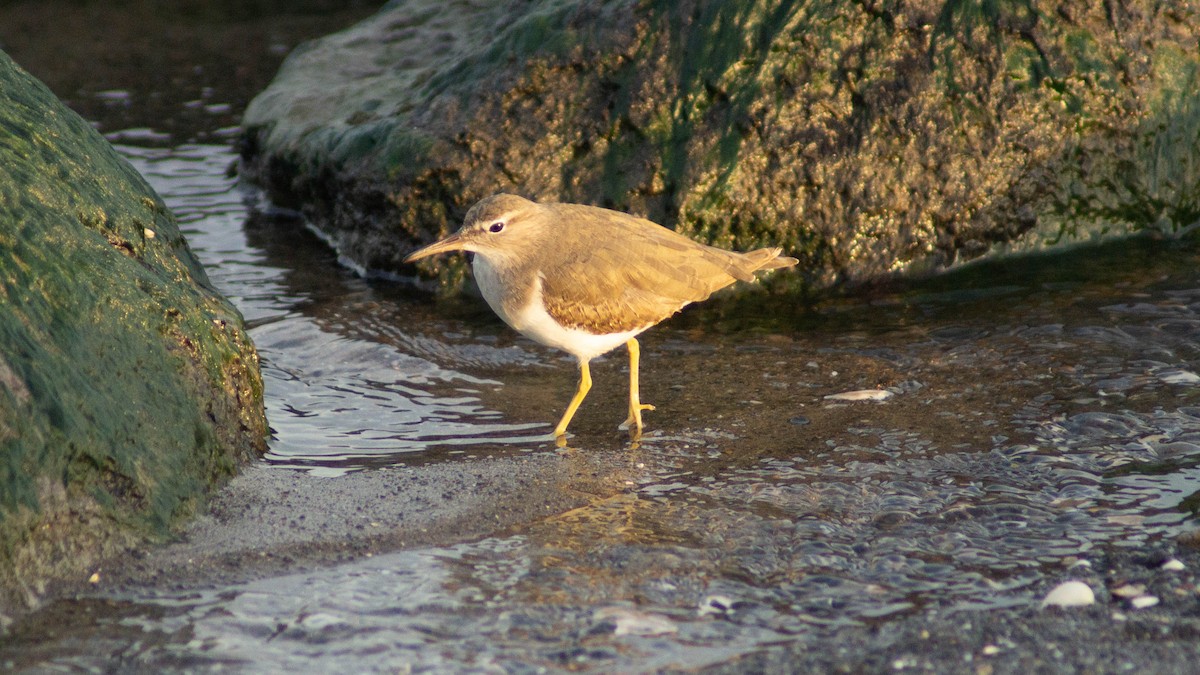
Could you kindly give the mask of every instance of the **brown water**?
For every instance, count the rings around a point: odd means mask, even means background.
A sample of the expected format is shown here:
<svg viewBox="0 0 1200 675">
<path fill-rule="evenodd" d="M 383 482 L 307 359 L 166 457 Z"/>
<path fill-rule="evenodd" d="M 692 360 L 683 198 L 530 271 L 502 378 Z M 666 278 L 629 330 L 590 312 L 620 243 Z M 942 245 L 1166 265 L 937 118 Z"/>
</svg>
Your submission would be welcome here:
<svg viewBox="0 0 1200 675">
<path fill-rule="evenodd" d="M 345 474 L 420 463 L 467 463 L 494 455 L 535 454 L 584 472 L 587 458 L 608 457 L 612 471 L 590 475 L 595 495 L 586 506 L 484 539 L 400 551 L 288 575 L 198 590 L 96 593 L 51 604 L 56 630 L 8 643 L 0 667 L 29 671 L 253 670 L 262 672 L 383 671 L 643 671 L 719 663 L 780 644 L 827 645 L 846 626 L 879 625 L 926 611 L 967 612 L 1036 604 L 1038 584 L 1107 550 L 1153 548 L 1195 526 L 1200 469 L 1200 250 L 1178 243 L 1132 242 L 1091 252 L 971 268 L 939 281 L 874 290 L 806 308 L 794 299 L 753 295 L 699 307 L 648 334 L 643 347 L 643 399 L 658 405 L 639 445 L 614 428 L 624 417 L 622 355 L 610 356 L 595 365 L 596 386 L 573 425 L 571 446 L 560 450 L 545 438 L 575 384 L 570 360 L 513 335 L 478 300 L 436 301 L 402 280 L 365 279 L 338 265 L 334 251 L 225 175 L 234 153 L 219 140 L 236 134 L 217 106 L 205 135 L 105 129 L 170 204 L 215 283 L 244 312 L 262 357 L 273 440 L 265 462 L 279 471 L 305 470 L 335 481 Z M 839 401 L 826 396 L 854 390 L 887 391 L 884 401 Z M 100 91 L 101 107 L 123 95 Z"/>
</svg>

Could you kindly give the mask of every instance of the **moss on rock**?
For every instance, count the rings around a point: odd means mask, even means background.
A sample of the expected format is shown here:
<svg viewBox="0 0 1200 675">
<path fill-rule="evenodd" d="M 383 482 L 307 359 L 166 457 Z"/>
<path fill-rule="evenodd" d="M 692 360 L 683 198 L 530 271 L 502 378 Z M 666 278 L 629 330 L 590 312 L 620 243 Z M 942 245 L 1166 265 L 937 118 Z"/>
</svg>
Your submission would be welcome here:
<svg viewBox="0 0 1200 675">
<path fill-rule="evenodd" d="M 453 227 L 473 201 L 497 191 L 603 205 L 639 213 L 716 245 L 745 248 L 778 242 L 801 259 L 806 282 L 819 287 L 889 274 L 933 270 L 996 252 L 1028 250 L 1152 230 L 1171 233 L 1196 221 L 1196 165 L 1200 18 L 1195 9 L 1138 0 L 1114 4 L 1031 0 L 914 2 L 716 2 L 540 0 L 515 6 L 410 0 L 390 2 L 376 17 L 299 50 L 248 111 L 244 172 L 278 202 L 299 207 L 351 259 L 366 267 L 398 272 L 404 253 Z M 463 277 L 453 261 L 430 260 L 446 287 L 456 287 Z"/>
<path fill-rule="evenodd" d="M 0 52 L 0 448 L 0 605 L 38 595 L 47 579 L 85 578 L 97 559 L 133 542 L 164 535 L 214 484 L 265 449 L 266 427 L 257 357 L 237 311 L 212 288 L 164 204 L 136 171 L 85 121 L 62 105 L 46 88 Z"/>
</svg>

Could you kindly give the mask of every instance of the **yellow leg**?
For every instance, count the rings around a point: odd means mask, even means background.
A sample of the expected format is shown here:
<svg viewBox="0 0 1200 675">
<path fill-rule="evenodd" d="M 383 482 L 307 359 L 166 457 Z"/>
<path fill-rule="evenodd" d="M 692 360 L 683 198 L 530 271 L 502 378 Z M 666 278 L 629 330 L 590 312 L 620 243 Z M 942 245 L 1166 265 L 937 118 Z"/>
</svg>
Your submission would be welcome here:
<svg viewBox="0 0 1200 675">
<path fill-rule="evenodd" d="M 636 338 L 631 338 L 626 344 L 629 353 L 630 367 L 630 390 L 629 417 L 620 427 L 634 430 L 639 434 L 643 427 L 641 412 L 645 410 L 655 410 L 653 405 L 641 403 L 639 393 L 639 367 L 640 351 L 639 344 Z"/>
<path fill-rule="evenodd" d="M 592 385 L 589 366 L 587 361 L 580 361 L 580 378 L 577 390 L 560 421 L 553 432 L 556 437 L 560 437 L 564 436 L 568 425 L 578 408 L 586 396 Z"/>
</svg>

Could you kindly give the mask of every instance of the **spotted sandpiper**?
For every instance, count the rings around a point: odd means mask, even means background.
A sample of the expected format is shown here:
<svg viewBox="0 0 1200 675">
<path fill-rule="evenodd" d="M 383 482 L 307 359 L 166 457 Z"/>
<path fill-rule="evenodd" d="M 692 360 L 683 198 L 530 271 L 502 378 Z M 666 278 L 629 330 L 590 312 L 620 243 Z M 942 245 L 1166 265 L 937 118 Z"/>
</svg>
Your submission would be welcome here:
<svg viewBox="0 0 1200 675">
<path fill-rule="evenodd" d="M 464 251 L 474 254 L 471 266 L 478 286 L 487 303 L 508 325 L 537 342 L 566 351 L 579 360 L 580 378 L 577 390 L 553 433 L 560 438 L 591 387 L 589 361 L 625 343 L 630 357 L 629 417 L 621 426 L 639 435 L 642 429 L 642 411 L 655 409 L 639 400 L 638 376 L 639 346 L 636 336 L 689 304 L 708 298 L 712 293 L 738 280 L 752 281 L 756 271 L 790 267 L 799 261 L 781 254 L 781 248 L 764 248 L 744 253 L 723 250 L 698 243 L 646 219 L 603 208 L 565 203 L 538 203 L 510 194 L 497 194 L 482 200 L 471 208 L 460 231 L 408 255 L 405 263 L 443 252 Z"/>
</svg>

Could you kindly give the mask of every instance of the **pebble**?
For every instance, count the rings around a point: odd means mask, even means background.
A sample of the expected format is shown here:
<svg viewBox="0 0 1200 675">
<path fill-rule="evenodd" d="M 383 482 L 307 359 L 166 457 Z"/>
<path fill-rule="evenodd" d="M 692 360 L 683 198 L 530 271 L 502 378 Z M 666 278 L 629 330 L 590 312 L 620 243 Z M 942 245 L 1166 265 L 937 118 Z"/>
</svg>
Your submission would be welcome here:
<svg viewBox="0 0 1200 675">
<path fill-rule="evenodd" d="M 1185 565 L 1177 559 L 1171 558 L 1162 563 L 1159 568 L 1166 571 L 1181 571 L 1185 569 Z"/>
<path fill-rule="evenodd" d="M 823 398 L 827 400 L 846 401 L 881 401 L 886 400 L 894 396 L 893 392 L 887 390 L 871 389 L 844 392 L 836 394 L 827 395 Z"/>
<path fill-rule="evenodd" d="M 607 607 L 597 610 L 594 615 L 595 619 L 615 625 L 614 634 L 618 636 L 627 635 L 653 635 L 672 634 L 678 632 L 678 627 L 675 622 L 663 615 L 647 613 L 620 607 Z"/>
<path fill-rule="evenodd" d="M 698 615 L 703 616 L 711 614 L 725 614 L 733 612 L 733 608 L 734 600 L 727 596 L 721 595 L 710 595 L 703 599 L 699 606 Z"/>
<path fill-rule="evenodd" d="M 1112 590 L 1112 595 L 1121 598 L 1134 598 L 1145 594 L 1146 588 L 1143 584 L 1125 584 Z"/>
<path fill-rule="evenodd" d="M 1157 377 L 1163 382 L 1167 384 L 1200 384 L 1200 376 L 1193 372 L 1179 369 L 1172 369 L 1172 370 L 1160 372 Z"/>
<path fill-rule="evenodd" d="M 1043 608 L 1051 606 L 1060 607 L 1075 607 L 1091 605 L 1095 602 L 1095 596 L 1093 591 L 1086 583 L 1079 581 L 1067 581 L 1056 586 L 1043 600 L 1041 604 Z"/>
<path fill-rule="evenodd" d="M 1159 597 L 1148 595 L 1141 595 L 1130 600 L 1130 605 L 1136 609 L 1142 609 L 1155 606 L 1160 603 Z"/>
</svg>

